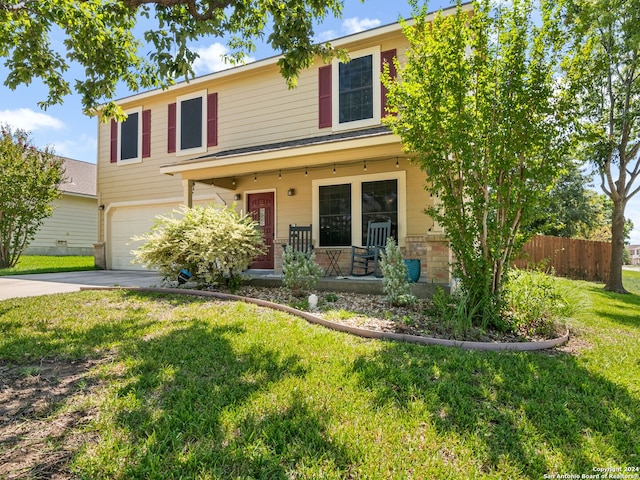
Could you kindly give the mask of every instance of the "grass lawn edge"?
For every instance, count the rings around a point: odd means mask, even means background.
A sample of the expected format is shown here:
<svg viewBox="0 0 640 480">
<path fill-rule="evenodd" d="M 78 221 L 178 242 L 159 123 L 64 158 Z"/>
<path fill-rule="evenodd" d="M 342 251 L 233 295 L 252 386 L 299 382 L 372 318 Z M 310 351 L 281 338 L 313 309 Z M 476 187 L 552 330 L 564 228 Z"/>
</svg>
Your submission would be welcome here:
<svg viewBox="0 0 640 480">
<path fill-rule="evenodd" d="M 177 294 L 194 296 L 211 297 L 223 300 L 237 301 L 254 304 L 295 315 L 311 323 L 320 325 L 330 329 L 347 333 L 365 338 L 399 341 L 424 345 L 435 345 L 460 348 L 464 350 L 491 351 L 535 351 L 551 349 L 566 343 L 569 339 L 570 333 L 567 326 L 563 335 L 553 339 L 533 342 L 483 342 L 442 339 L 423 336 L 377 331 L 342 324 L 321 318 L 309 312 L 302 311 L 289 306 L 249 297 L 218 292 L 188 289 L 144 287 L 92 287 L 81 287 L 80 291 L 97 290 L 124 290 L 166 294 Z"/>
</svg>

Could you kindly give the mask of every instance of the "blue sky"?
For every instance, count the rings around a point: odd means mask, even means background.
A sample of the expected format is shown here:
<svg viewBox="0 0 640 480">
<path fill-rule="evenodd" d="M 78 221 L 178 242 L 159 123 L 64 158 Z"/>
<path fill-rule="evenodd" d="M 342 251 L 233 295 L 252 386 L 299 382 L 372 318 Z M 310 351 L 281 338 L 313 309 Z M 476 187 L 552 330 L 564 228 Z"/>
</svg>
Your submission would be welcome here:
<svg viewBox="0 0 640 480">
<path fill-rule="evenodd" d="M 13 91 L 0 84 L 0 124 L 6 123 L 32 132 L 34 143 L 40 147 L 51 145 L 57 154 L 71 158 L 96 163 L 97 120 L 83 115 L 79 97 L 75 95 L 67 96 L 63 105 L 50 107 L 45 112 L 38 107 L 38 101 L 46 99 L 46 90 L 38 80 L 31 85 Z M 324 41 L 398 21 L 399 16 L 410 17 L 411 8 L 406 0 L 367 0 L 363 3 L 359 0 L 345 0 L 343 15 L 341 19 L 329 18 L 316 28 L 316 39 Z M 202 75 L 228 67 L 221 59 L 221 54 L 225 53 L 224 39 L 214 39 L 193 44 L 202 57 L 193 65 L 197 75 Z M 267 45 L 257 45 L 257 49 L 248 60 L 255 60 L 269 57 L 275 54 Z M 441 8 L 452 4 L 447 0 L 439 0 L 430 2 L 431 8 Z M 129 96 L 132 92 L 122 87 L 118 92 L 117 99 Z M 7 73 L 5 67 L 0 67 L 0 77 L 3 83 Z M 69 74 L 68 78 L 73 83 L 73 76 Z M 54 37 L 54 41 L 61 40 Z"/>
<path fill-rule="evenodd" d="M 1 85 L 6 77 L 6 69 L 0 66 L 0 124 L 6 123 L 30 131 L 37 146 L 50 145 L 57 154 L 71 158 L 95 163 L 97 155 L 97 120 L 83 115 L 79 97 L 74 95 L 66 97 L 64 104 L 51 107 L 44 112 L 37 105 L 38 101 L 46 99 L 46 89 L 37 81 L 27 87 L 22 86 L 13 91 Z M 367 0 L 363 3 L 359 0 L 345 0 L 342 19 L 328 18 L 316 28 L 316 38 L 322 42 L 397 21 L 399 17 L 408 18 L 411 13 L 411 8 L 406 0 Z M 201 57 L 194 65 L 196 75 L 202 75 L 228 67 L 221 59 L 221 55 L 225 53 L 224 39 L 214 39 L 200 42 L 194 45 Z M 634 198 L 627 206 L 627 216 L 633 220 L 635 227 L 631 237 L 631 244 L 640 244 L 640 198 Z M 257 51 L 252 54 L 250 60 L 256 60 L 269 57 L 275 54 L 268 46 L 258 45 Z M 429 4 L 430 11 L 445 8 L 456 2 L 448 0 L 432 0 Z M 134 93 L 122 88 L 118 92 L 118 98 L 122 98 Z"/>
</svg>

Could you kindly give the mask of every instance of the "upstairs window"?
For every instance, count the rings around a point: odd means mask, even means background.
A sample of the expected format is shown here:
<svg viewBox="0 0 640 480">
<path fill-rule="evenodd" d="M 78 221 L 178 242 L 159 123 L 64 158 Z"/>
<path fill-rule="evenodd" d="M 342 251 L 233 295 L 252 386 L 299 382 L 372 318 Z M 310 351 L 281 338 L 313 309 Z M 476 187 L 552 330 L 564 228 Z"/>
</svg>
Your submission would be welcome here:
<svg viewBox="0 0 640 480">
<path fill-rule="evenodd" d="M 379 48 L 365 50 L 351 53 L 351 61 L 344 63 L 335 58 L 332 64 L 332 122 L 333 130 L 341 130 L 366 126 L 372 126 L 380 123 L 380 112 L 381 108 L 380 97 L 381 93 L 380 74 L 380 53 Z"/>
<path fill-rule="evenodd" d="M 217 93 L 207 94 L 206 90 L 177 97 L 176 102 L 169 105 L 168 114 L 168 153 L 174 152 L 178 155 L 184 155 L 202 153 L 206 152 L 208 147 L 217 145 Z"/>
<path fill-rule="evenodd" d="M 127 119 L 119 124 L 119 145 L 120 145 L 118 161 L 135 160 L 140 160 L 141 144 L 141 108 L 137 111 L 129 113 Z"/>
<path fill-rule="evenodd" d="M 181 96 L 177 98 L 177 128 L 176 132 L 177 136 L 177 153 L 182 154 L 201 153 L 206 152 L 206 126 L 207 122 L 206 111 L 206 91 L 202 91 L 192 94 Z"/>
<path fill-rule="evenodd" d="M 379 125 L 383 116 L 387 115 L 386 108 L 386 96 L 387 92 L 380 80 L 380 74 L 388 63 L 390 76 L 395 79 L 396 75 L 394 60 L 396 56 L 396 49 L 380 52 L 378 47 L 351 53 L 351 59 L 348 63 L 334 59 L 331 65 L 321 66 L 318 71 L 318 128 L 330 128 L 335 131 Z"/>
<path fill-rule="evenodd" d="M 338 83 L 339 99 L 338 118 L 340 124 L 374 118 L 373 69 L 373 55 L 367 55 L 362 57 L 356 58 L 347 63 L 339 63 L 338 68 Z"/>
<path fill-rule="evenodd" d="M 126 120 L 119 122 L 111 121 L 111 143 L 110 162 L 119 164 L 136 163 L 141 162 L 142 159 L 150 156 L 150 144 L 151 110 L 142 110 L 142 106 L 125 112 L 127 116 Z"/>
</svg>

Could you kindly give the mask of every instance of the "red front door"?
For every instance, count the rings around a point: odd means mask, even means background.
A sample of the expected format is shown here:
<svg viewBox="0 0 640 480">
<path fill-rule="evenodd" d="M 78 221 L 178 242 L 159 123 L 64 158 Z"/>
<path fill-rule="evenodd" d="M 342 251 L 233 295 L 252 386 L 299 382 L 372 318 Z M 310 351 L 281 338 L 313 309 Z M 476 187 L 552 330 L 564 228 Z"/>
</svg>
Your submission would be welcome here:
<svg viewBox="0 0 640 480">
<path fill-rule="evenodd" d="M 257 258 L 250 266 L 250 268 L 259 269 L 274 269 L 274 248 L 273 244 L 275 231 L 274 222 L 274 192 L 265 192 L 267 193 L 248 194 L 248 210 L 262 231 L 264 242 L 268 249 L 267 253 Z"/>
</svg>

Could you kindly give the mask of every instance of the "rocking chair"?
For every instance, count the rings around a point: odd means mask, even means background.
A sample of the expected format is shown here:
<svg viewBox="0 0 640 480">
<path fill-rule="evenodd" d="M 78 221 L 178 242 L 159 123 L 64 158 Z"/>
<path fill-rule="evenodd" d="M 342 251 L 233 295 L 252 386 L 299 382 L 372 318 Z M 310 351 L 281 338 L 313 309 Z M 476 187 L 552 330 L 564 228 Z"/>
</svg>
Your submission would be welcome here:
<svg viewBox="0 0 640 480">
<path fill-rule="evenodd" d="M 386 246 L 387 240 L 390 235 L 391 227 L 391 221 L 381 222 L 375 222 L 369 221 L 367 229 L 367 238 L 365 247 L 352 246 L 351 263 L 351 276 L 362 276 L 374 274 L 378 277 L 382 275 L 378 272 L 378 264 L 381 252 Z"/>
<path fill-rule="evenodd" d="M 294 251 L 298 251 L 303 252 L 309 255 L 311 254 L 313 249 L 312 236 L 312 225 L 304 226 L 289 225 L 289 240 L 288 244 L 292 249 Z"/>
</svg>

